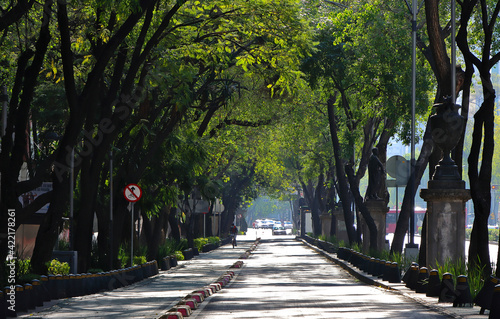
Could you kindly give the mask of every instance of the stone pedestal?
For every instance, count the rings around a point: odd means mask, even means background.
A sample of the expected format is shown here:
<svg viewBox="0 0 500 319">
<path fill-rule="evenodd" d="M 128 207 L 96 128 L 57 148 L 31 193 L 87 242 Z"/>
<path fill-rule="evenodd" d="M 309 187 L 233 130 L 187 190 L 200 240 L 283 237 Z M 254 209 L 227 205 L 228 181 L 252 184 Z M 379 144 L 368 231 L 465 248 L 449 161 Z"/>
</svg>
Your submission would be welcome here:
<svg viewBox="0 0 500 319">
<path fill-rule="evenodd" d="M 428 189 L 422 189 L 420 195 L 427 203 L 427 221 L 426 254 L 427 268 L 432 269 L 437 268 L 437 264 L 444 265 L 447 261 L 456 262 L 460 260 L 465 261 L 465 204 L 471 197 L 470 190 L 465 189 L 464 181 L 433 181 L 428 182 Z"/>
<path fill-rule="evenodd" d="M 385 250 L 386 224 L 386 215 L 389 209 L 386 204 L 384 200 L 370 199 L 365 200 L 365 204 L 373 219 L 377 228 L 377 250 L 380 251 Z M 369 229 L 363 217 L 361 217 L 362 223 L 363 245 L 363 250 L 368 253 L 370 246 L 370 234 Z"/>
<path fill-rule="evenodd" d="M 331 229 L 331 224 L 332 216 L 329 214 L 321 214 L 320 216 L 322 232 L 322 236 L 323 236 L 326 238 L 330 237 Z"/>
<path fill-rule="evenodd" d="M 333 215 L 335 219 L 335 230 L 336 230 L 335 234 L 338 241 L 342 241 L 346 244 L 350 243 L 349 242 L 349 239 L 346 226 L 345 221 L 343 210 L 342 208 L 338 208 L 333 211 Z"/>
</svg>

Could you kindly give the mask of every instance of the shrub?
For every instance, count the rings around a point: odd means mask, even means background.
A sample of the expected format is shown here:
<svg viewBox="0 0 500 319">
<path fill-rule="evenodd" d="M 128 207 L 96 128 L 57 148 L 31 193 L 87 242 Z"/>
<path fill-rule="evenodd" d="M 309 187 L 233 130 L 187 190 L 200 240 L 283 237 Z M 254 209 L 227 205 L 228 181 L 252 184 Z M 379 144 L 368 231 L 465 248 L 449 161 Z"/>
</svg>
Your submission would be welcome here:
<svg viewBox="0 0 500 319">
<path fill-rule="evenodd" d="M 134 265 L 141 265 L 146 263 L 147 261 L 146 257 L 144 256 L 134 256 Z"/>
<path fill-rule="evenodd" d="M 220 238 L 217 236 L 212 236 L 207 238 L 209 243 L 215 244 L 218 245 L 220 244 Z"/>
<path fill-rule="evenodd" d="M 120 262 L 120 268 L 124 268 L 129 263 L 130 257 L 130 250 L 125 248 L 128 248 L 123 244 L 121 245 L 120 245 L 118 253 L 118 256 L 117 256 Z"/>
<path fill-rule="evenodd" d="M 208 244 L 208 238 L 198 238 L 194 239 L 194 246 L 199 250 L 197 251 L 202 251 L 203 246 L 207 244 Z"/>
<path fill-rule="evenodd" d="M 175 251 L 174 254 L 177 260 L 180 261 L 184 260 L 185 259 L 183 253 L 182 255 L 182 251 Z"/>
<path fill-rule="evenodd" d="M 66 262 L 62 262 L 62 263 L 58 260 L 57 259 L 53 259 L 52 261 L 46 263 L 49 275 L 65 275 L 69 274 L 70 268 L 69 264 Z"/>
</svg>

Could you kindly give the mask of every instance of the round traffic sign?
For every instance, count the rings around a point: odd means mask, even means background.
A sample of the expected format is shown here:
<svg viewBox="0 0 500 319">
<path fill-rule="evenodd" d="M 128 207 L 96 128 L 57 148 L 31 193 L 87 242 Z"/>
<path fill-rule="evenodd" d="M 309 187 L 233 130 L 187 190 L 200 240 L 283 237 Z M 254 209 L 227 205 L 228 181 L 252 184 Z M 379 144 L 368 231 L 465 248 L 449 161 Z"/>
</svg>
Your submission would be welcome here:
<svg viewBox="0 0 500 319">
<path fill-rule="evenodd" d="M 140 199 L 142 195 L 142 191 L 140 187 L 138 185 L 134 184 L 128 184 L 124 189 L 124 196 L 127 201 L 132 202 L 136 202 Z"/>
<path fill-rule="evenodd" d="M 386 170 L 388 175 L 396 179 L 396 183 L 400 186 L 405 186 L 410 176 L 410 162 L 400 155 L 396 155 L 389 158 L 386 163 Z"/>
</svg>

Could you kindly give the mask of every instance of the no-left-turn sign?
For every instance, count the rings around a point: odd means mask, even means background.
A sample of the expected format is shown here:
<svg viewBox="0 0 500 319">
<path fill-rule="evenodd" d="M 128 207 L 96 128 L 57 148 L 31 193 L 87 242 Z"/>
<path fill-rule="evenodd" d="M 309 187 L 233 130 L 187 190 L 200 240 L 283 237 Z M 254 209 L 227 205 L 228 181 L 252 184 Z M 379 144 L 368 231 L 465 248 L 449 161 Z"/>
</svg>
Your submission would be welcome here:
<svg viewBox="0 0 500 319">
<path fill-rule="evenodd" d="M 132 202 L 136 202 L 140 199 L 142 195 L 142 191 L 140 187 L 138 185 L 134 184 L 128 184 L 124 189 L 124 196 L 127 201 Z"/>
</svg>

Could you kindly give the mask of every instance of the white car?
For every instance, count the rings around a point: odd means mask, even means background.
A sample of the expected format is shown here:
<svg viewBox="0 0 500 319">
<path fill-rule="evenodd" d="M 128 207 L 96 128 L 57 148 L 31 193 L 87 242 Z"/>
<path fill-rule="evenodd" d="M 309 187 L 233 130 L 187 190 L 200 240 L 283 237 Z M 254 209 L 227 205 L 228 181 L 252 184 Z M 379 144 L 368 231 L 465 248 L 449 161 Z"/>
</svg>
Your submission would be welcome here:
<svg viewBox="0 0 500 319">
<path fill-rule="evenodd" d="M 290 221 L 285 221 L 284 224 L 284 228 L 287 229 L 293 229 L 293 223 Z"/>
<path fill-rule="evenodd" d="M 263 228 L 265 228 L 272 229 L 274 225 L 274 221 L 272 220 L 267 219 L 263 221 L 264 223 Z"/>
<path fill-rule="evenodd" d="M 275 235 L 286 235 L 286 231 L 284 227 L 282 226 L 274 226 L 273 229 L 272 234 Z"/>
<path fill-rule="evenodd" d="M 265 223 L 264 220 L 260 219 L 256 219 L 258 220 L 255 220 L 254 224 L 254 228 L 258 229 L 260 228 L 264 228 Z"/>
</svg>

